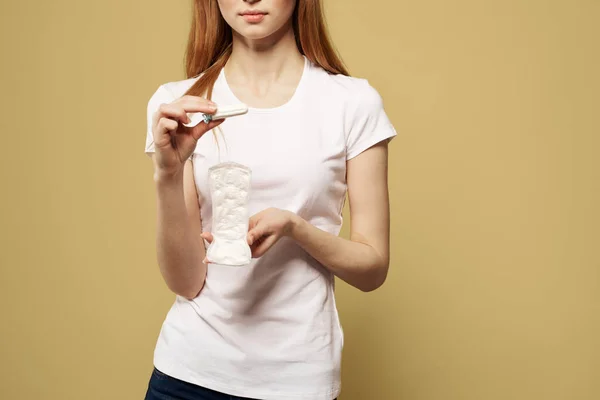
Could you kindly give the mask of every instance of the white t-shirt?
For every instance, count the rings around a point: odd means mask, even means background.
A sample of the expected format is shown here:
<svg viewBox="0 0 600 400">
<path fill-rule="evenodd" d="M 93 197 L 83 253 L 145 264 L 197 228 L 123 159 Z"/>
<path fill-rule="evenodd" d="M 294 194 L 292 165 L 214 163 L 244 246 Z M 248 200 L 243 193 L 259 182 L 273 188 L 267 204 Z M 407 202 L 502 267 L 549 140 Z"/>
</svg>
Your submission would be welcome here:
<svg viewBox="0 0 600 400">
<path fill-rule="evenodd" d="M 267 400 L 332 400 L 340 394 L 340 371 L 343 336 L 335 303 L 333 275 L 291 239 L 283 238 L 260 259 L 254 259 L 250 265 L 237 267 L 209 264 L 205 285 L 197 298 L 190 301 L 178 295 L 162 326 L 154 354 L 154 364 L 159 370 L 173 377 L 231 395 Z M 207 182 L 208 168 L 220 162 L 231 161 L 251 167 L 252 176 L 249 210 L 251 215 L 270 207 L 290 210 L 320 229 L 338 236 L 342 222 L 342 211 L 346 193 L 346 162 L 378 142 L 394 137 L 396 133 L 384 110 L 380 95 L 366 80 L 331 74 L 306 59 L 303 74 L 293 97 L 282 106 L 268 109 L 251 108 L 247 114 L 229 119 L 221 124 L 223 136 L 217 132 L 218 148 L 210 131 L 200 139 L 193 155 L 194 177 L 200 200 L 203 231 L 210 231 L 212 208 Z M 161 103 L 168 103 L 183 95 L 198 78 L 162 84 L 149 101 L 146 153 L 153 152 L 151 125 L 152 115 Z M 215 84 L 212 100 L 219 105 L 240 103 L 230 89 L 222 71 Z"/>
</svg>

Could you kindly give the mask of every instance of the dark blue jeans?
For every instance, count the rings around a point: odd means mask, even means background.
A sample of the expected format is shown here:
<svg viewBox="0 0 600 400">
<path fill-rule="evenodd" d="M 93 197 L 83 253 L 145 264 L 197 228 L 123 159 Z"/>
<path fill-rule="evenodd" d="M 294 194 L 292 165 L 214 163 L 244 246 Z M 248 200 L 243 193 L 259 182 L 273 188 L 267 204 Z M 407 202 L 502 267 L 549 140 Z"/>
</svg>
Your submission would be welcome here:
<svg viewBox="0 0 600 400">
<path fill-rule="evenodd" d="M 171 377 L 154 368 L 149 383 L 146 395 L 144 400 L 258 400 L 239 397 L 218 392 Z"/>
<path fill-rule="evenodd" d="M 149 382 L 145 400 L 253 400 L 234 396 L 222 393 L 177 379 L 167 375 L 154 368 Z"/>
</svg>

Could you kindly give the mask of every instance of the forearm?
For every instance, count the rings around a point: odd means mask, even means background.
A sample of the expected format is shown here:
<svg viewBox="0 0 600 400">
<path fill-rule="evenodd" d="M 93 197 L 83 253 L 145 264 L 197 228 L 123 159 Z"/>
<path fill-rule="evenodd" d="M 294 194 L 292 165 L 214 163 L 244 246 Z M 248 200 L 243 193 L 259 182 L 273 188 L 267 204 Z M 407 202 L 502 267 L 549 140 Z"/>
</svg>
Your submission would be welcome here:
<svg viewBox="0 0 600 400">
<path fill-rule="evenodd" d="M 382 285 L 387 275 L 389 256 L 369 245 L 360 235 L 356 234 L 349 240 L 324 231 L 312 225 L 298 216 L 293 216 L 289 235 L 308 253 L 336 276 L 353 286 L 363 291 L 371 291 Z"/>
<path fill-rule="evenodd" d="M 173 177 L 155 177 L 157 196 L 157 259 L 161 273 L 168 287 L 175 293 L 190 299 L 196 297 L 203 285 L 206 275 L 206 265 L 202 263 L 205 255 L 205 250 L 202 242 L 195 237 L 191 221 L 186 208 L 183 184 L 183 173 Z"/>
</svg>

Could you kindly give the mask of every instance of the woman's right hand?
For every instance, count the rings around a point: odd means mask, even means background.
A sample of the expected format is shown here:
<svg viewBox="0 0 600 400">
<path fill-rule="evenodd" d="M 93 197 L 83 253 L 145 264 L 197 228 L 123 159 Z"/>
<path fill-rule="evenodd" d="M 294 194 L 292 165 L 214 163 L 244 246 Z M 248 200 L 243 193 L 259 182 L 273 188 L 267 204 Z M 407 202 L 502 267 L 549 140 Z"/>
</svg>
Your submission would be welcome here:
<svg viewBox="0 0 600 400">
<path fill-rule="evenodd" d="M 190 122 L 187 113 L 201 112 L 207 114 L 213 114 L 216 110 L 216 104 L 209 100 L 196 96 L 186 95 L 168 104 L 162 104 L 154 114 L 152 129 L 155 151 L 154 157 L 155 171 L 156 176 L 174 176 L 183 171 L 184 164 L 193 152 L 200 137 L 213 128 L 221 124 L 223 120 L 212 121 L 207 124 L 202 122 L 192 128 L 186 127 L 182 124 Z"/>
</svg>

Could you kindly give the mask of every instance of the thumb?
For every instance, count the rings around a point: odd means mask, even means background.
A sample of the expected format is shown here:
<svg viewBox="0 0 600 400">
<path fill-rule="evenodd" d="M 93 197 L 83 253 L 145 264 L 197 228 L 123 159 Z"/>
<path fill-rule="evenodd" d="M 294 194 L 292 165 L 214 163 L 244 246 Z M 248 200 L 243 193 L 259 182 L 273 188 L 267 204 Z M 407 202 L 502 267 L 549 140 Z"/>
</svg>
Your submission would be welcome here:
<svg viewBox="0 0 600 400">
<path fill-rule="evenodd" d="M 218 120 L 211 121 L 207 124 L 202 122 L 195 126 L 196 127 L 191 128 L 191 135 L 196 142 L 198 140 L 207 132 L 224 122 L 224 119 L 220 119 Z"/>
<path fill-rule="evenodd" d="M 205 240 L 209 242 L 210 245 L 214 239 L 212 233 L 208 232 L 202 232 L 200 236 Z"/>
</svg>

